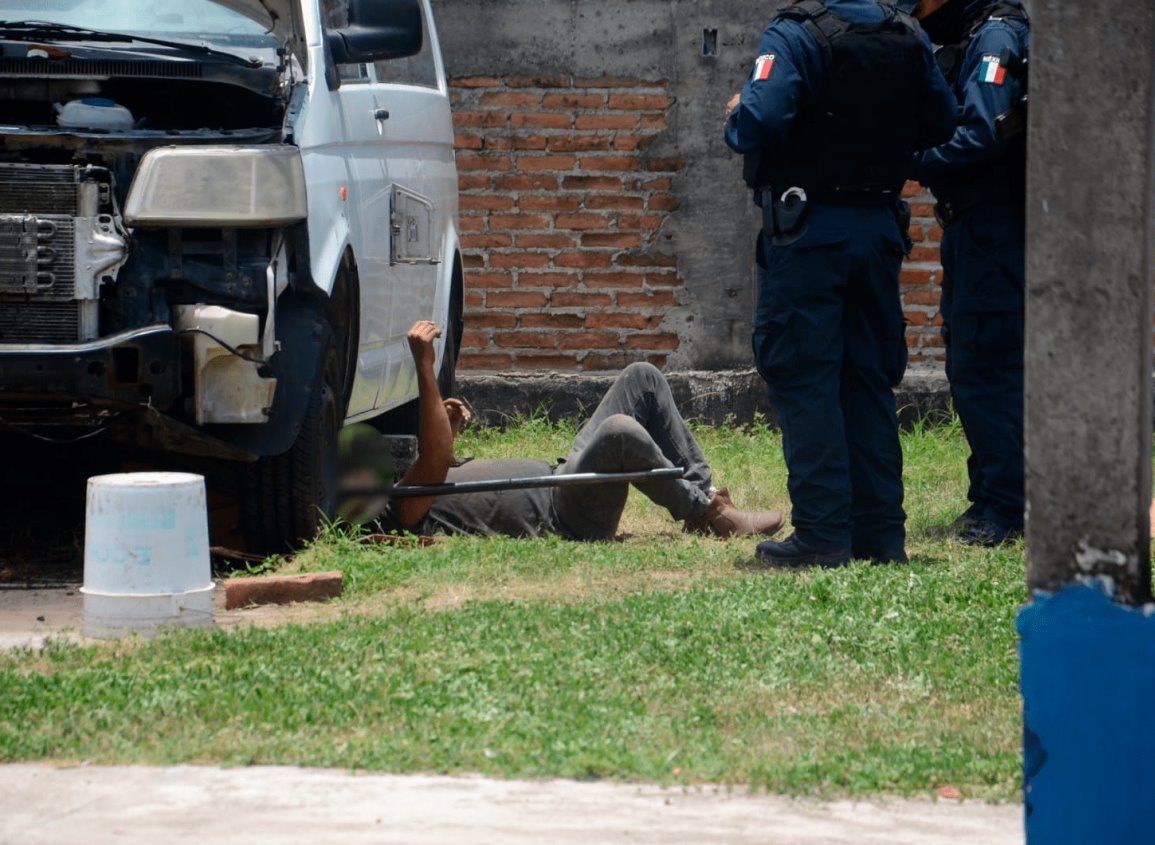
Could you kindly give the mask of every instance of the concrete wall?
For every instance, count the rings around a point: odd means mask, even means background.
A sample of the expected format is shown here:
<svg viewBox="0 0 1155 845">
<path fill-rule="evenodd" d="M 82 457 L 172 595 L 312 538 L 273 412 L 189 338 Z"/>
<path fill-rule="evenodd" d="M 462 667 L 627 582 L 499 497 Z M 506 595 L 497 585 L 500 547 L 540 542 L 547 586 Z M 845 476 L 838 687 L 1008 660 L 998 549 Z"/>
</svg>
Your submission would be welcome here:
<svg viewBox="0 0 1155 845">
<path fill-rule="evenodd" d="M 753 248 L 758 221 L 741 178 L 741 164 L 722 141 L 722 109 L 750 72 L 762 31 L 781 2 L 724 0 L 432 0 L 449 75 L 455 88 L 467 269 L 466 339 L 462 370 L 609 370 L 633 360 L 650 360 L 668 370 L 710 370 L 750 367 L 750 328 L 755 299 Z M 917 246 L 903 276 L 912 360 L 934 361 L 942 355 L 936 320 L 938 293 L 937 230 L 927 197 L 913 195 Z M 706 31 L 716 32 L 712 56 L 703 54 Z M 638 234 L 620 247 L 609 245 L 614 234 Z M 573 181 L 584 174 L 605 180 L 576 187 Z M 599 310 L 613 315 L 609 326 L 592 318 Z M 673 195 L 670 201 L 654 202 L 654 192 Z M 596 129 L 598 116 L 617 118 Z M 607 147 L 585 149 L 602 137 Z"/>
</svg>

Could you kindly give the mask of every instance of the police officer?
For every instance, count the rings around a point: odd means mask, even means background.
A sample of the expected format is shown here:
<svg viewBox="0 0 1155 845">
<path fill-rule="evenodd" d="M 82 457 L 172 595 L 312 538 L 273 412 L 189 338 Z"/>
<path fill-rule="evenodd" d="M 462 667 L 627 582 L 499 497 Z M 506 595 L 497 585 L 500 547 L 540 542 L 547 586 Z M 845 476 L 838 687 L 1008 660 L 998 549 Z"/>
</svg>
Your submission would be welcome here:
<svg viewBox="0 0 1155 845">
<path fill-rule="evenodd" d="M 759 543 L 757 557 L 770 566 L 839 566 L 854 557 L 879 562 L 906 561 L 901 454 L 893 389 L 905 370 L 906 350 L 898 277 L 907 242 L 900 195 L 913 152 L 948 141 L 956 123 L 956 101 L 935 63 L 930 43 L 909 16 L 872 0 L 801 0 L 780 11 L 765 31 L 751 77 L 729 104 L 725 127 L 726 144 L 745 156 L 744 174 L 762 210 L 763 226 L 757 243 L 758 297 L 753 336 L 754 355 L 782 429 L 794 533 L 784 541 Z"/>
<path fill-rule="evenodd" d="M 1028 17 L 1020 0 L 922 0 L 908 3 L 932 40 L 939 45 L 938 60 L 960 103 L 960 121 L 952 138 L 945 144 L 916 154 L 912 176 L 930 189 L 936 200 L 936 212 L 943 229 L 941 257 L 944 272 L 941 302 L 947 373 L 955 406 L 971 449 L 968 465 L 970 505 L 952 527 L 955 538 L 970 544 L 997 545 L 1022 534 L 1024 507 L 1023 430 L 1023 346 L 1025 253 L 1025 73 L 1029 40 Z"/>
</svg>

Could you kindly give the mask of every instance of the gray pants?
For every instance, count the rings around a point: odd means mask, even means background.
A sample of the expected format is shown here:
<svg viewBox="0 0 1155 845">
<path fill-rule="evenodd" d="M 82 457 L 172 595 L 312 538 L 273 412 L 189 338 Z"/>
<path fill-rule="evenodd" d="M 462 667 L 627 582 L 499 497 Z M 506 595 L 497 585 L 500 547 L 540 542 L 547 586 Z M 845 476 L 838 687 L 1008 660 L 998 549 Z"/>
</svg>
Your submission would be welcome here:
<svg viewBox="0 0 1155 845">
<path fill-rule="evenodd" d="M 664 376 L 650 363 L 633 363 L 619 375 L 579 434 L 565 460 L 556 473 L 633 472 L 680 466 L 688 470 L 682 479 L 660 479 L 636 484 L 639 490 L 678 520 L 700 516 L 706 511 L 712 488 L 710 467 L 677 409 Z M 627 499 L 629 485 L 624 483 L 560 488 L 553 488 L 553 507 L 561 527 L 571 538 L 589 540 L 613 539 Z"/>
</svg>

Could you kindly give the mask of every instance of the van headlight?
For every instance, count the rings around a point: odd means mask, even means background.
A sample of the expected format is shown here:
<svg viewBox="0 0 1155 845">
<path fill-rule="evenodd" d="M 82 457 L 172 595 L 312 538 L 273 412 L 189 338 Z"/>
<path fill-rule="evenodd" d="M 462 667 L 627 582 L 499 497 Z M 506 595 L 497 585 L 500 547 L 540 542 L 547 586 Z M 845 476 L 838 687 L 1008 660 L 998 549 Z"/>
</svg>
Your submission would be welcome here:
<svg viewBox="0 0 1155 845">
<path fill-rule="evenodd" d="M 283 225 L 305 219 L 307 210 L 304 171 L 298 147 L 285 145 L 263 145 L 240 147 L 190 146 L 154 148 L 143 156 L 126 198 L 124 217 L 130 226 L 234 227 Z"/>
</svg>

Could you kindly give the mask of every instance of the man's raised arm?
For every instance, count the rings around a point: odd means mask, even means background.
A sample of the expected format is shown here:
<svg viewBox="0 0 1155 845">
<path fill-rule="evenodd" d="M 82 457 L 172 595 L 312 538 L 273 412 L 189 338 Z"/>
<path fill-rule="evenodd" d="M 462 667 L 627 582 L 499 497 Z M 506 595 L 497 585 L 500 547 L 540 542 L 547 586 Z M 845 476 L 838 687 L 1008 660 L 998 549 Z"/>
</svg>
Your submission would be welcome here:
<svg viewBox="0 0 1155 845">
<path fill-rule="evenodd" d="M 434 369 L 435 356 L 433 340 L 441 335 L 441 330 L 432 322 L 423 320 L 415 323 L 408 333 L 408 342 L 416 367 L 419 395 L 418 458 L 401 479 L 400 484 L 436 484 L 445 481 L 448 470 L 456 461 L 453 444 L 454 432 L 443 398 L 440 394 Z M 431 497 L 406 498 L 398 500 L 396 509 L 403 527 L 412 528 L 422 520 L 436 499 Z"/>
</svg>

